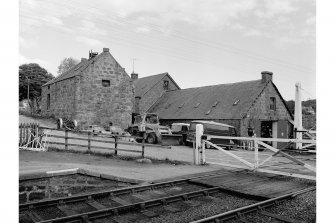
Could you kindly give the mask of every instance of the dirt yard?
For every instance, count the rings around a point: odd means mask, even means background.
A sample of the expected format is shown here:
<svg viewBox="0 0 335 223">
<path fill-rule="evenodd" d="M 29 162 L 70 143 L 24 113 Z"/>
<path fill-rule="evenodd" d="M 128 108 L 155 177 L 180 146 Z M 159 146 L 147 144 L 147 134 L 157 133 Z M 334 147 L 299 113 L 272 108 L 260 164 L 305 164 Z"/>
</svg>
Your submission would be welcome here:
<svg viewBox="0 0 335 223">
<path fill-rule="evenodd" d="M 176 161 L 186 163 L 185 165 L 157 164 L 140 164 L 133 161 L 124 161 L 117 159 L 106 158 L 102 156 L 97 156 L 56 152 L 26 152 L 20 151 L 20 173 L 27 172 L 72 168 L 80 168 L 103 171 L 106 171 L 112 175 L 144 180 L 154 180 L 173 177 L 187 174 L 191 174 L 215 170 L 226 167 L 211 164 L 206 166 L 193 166 L 193 149 L 185 146 L 174 146 L 170 149 L 155 147 L 145 147 L 145 157 L 157 160 L 165 160 Z M 298 165 L 282 156 L 276 155 L 262 167 L 272 170 L 311 175 L 315 176 L 315 174 L 300 165 Z M 214 163 L 246 167 L 244 164 L 232 157 L 220 151 L 209 148 L 206 152 L 206 161 Z M 106 138 L 96 137 L 94 138 L 111 141 L 111 143 L 91 142 L 92 147 L 96 146 L 109 147 L 112 149 L 92 149 L 93 152 L 103 153 L 113 153 L 114 144 L 112 138 Z M 230 152 L 253 164 L 254 161 L 254 151 L 236 150 Z M 42 125 L 50 127 L 55 127 L 55 123 L 47 120 L 38 120 L 20 115 L 20 123 L 25 122 L 38 122 Z M 307 163 L 312 166 L 316 165 L 316 154 L 304 155 L 295 154 L 294 156 Z M 118 148 L 123 149 L 128 149 L 141 151 L 141 145 L 120 145 L 119 143 Z M 274 153 L 268 151 L 259 152 L 259 157 L 260 163 Z M 69 146 L 70 150 L 85 152 L 88 147 Z M 134 153 L 119 151 L 117 155 L 124 156 L 139 156 L 139 153 Z M 69 140 L 69 143 L 87 145 L 87 141 L 77 140 Z M 87 135 L 82 135 L 69 132 L 69 136 L 87 138 Z M 55 147 L 61 150 L 65 149 L 63 145 L 58 145 L 50 144 L 49 147 Z M 52 131 L 51 134 L 64 136 L 64 132 L 60 131 Z M 64 139 L 60 138 L 54 138 L 51 140 L 64 143 Z"/>
<path fill-rule="evenodd" d="M 127 161 L 95 156 L 87 154 L 77 154 L 58 152 L 43 152 L 21 151 L 19 153 L 19 170 L 20 174 L 25 174 L 39 172 L 76 168 L 82 168 L 88 170 L 112 175 L 125 178 L 147 181 L 160 180 L 158 179 L 170 178 L 184 175 L 202 173 L 210 171 L 220 170 L 222 167 L 214 165 L 208 166 L 198 166 L 183 164 L 185 165 L 159 164 L 150 164 L 138 163 L 135 161 Z"/>
</svg>

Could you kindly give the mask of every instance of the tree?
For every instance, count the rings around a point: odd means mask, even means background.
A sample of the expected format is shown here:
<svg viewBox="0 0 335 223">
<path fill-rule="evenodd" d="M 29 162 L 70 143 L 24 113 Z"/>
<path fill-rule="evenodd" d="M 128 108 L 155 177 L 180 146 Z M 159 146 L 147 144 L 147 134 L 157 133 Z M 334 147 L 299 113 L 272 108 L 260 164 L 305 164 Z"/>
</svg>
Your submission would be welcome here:
<svg viewBox="0 0 335 223">
<path fill-rule="evenodd" d="M 37 111 L 35 110 L 39 107 L 39 103 L 41 96 L 42 85 L 50 80 L 55 77 L 45 69 L 41 67 L 37 64 L 35 63 L 31 63 L 29 64 L 24 64 L 19 66 L 19 100 L 27 99 L 28 95 L 28 80 L 29 82 L 29 101 L 28 101 L 32 112 Z"/>
<path fill-rule="evenodd" d="M 67 58 L 65 58 L 63 59 L 58 67 L 58 69 L 57 74 L 59 75 L 65 72 L 71 68 L 79 63 L 79 61 L 71 57 Z"/>
</svg>

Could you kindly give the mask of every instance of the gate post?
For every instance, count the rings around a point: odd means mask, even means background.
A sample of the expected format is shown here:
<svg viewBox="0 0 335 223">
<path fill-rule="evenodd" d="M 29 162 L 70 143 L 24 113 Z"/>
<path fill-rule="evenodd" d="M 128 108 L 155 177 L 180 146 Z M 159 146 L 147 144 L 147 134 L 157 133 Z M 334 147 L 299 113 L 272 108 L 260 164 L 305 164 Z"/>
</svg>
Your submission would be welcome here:
<svg viewBox="0 0 335 223">
<path fill-rule="evenodd" d="M 201 145 L 202 143 L 202 148 L 201 149 L 202 153 L 200 154 L 202 154 L 201 163 L 203 166 L 206 162 L 205 153 L 206 146 L 205 148 L 205 143 L 203 140 L 202 142 Z"/>
<path fill-rule="evenodd" d="M 258 149 L 258 145 L 259 146 L 256 140 L 255 139 L 253 140 L 254 144 L 254 157 L 255 161 L 254 165 L 254 169 L 257 169 L 259 165 Z"/>
<path fill-rule="evenodd" d="M 194 157 L 194 164 L 197 165 L 199 164 L 199 147 L 201 147 L 201 138 L 203 134 L 203 125 L 201 124 L 197 124 L 196 127 L 196 135 L 195 140 Z"/>
</svg>

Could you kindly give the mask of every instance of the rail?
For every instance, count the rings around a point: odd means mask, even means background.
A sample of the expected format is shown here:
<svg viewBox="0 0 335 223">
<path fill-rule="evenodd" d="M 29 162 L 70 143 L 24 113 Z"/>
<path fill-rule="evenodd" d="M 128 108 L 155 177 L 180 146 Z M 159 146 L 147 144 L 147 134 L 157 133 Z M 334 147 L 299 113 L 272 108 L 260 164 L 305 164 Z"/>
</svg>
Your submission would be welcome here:
<svg viewBox="0 0 335 223">
<path fill-rule="evenodd" d="M 272 206 L 277 204 L 277 202 L 283 200 L 291 198 L 299 195 L 300 194 L 315 190 L 317 188 L 315 187 L 311 187 L 299 191 L 290 193 L 285 195 L 270 199 L 253 204 L 233 210 L 229 211 L 209 217 L 194 221 L 191 223 L 200 223 L 217 222 L 221 222 L 236 218 L 240 218 L 240 217 L 254 212 L 261 211 L 265 208 Z M 276 218 L 277 216 L 273 214 L 272 213 L 272 217 Z M 282 216 L 278 216 L 279 219 Z M 292 222 L 296 222 L 298 221 L 294 221 Z M 265 214 L 267 213 L 262 212 Z"/>
</svg>

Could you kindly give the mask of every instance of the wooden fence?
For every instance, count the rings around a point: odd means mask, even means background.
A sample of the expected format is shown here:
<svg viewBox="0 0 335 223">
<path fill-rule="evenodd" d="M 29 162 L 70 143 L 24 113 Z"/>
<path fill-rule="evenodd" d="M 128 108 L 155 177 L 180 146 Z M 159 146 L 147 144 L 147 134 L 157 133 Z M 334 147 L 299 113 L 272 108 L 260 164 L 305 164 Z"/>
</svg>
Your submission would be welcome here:
<svg viewBox="0 0 335 223">
<path fill-rule="evenodd" d="M 36 148 L 41 146 L 42 138 L 43 134 L 42 133 L 43 130 L 40 128 L 39 124 L 35 123 L 24 123 L 19 125 L 19 147 L 23 147 Z"/>
<path fill-rule="evenodd" d="M 92 132 L 78 131 L 63 130 L 52 128 L 40 127 L 34 124 L 24 124 L 19 126 L 20 132 L 20 145 L 22 144 L 21 142 L 26 142 L 27 135 L 30 135 L 24 133 L 37 131 L 41 132 L 36 136 L 40 135 L 44 135 L 45 138 L 47 138 L 46 143 L 49 145 L 53 144 L 56 145 L 63 145 L 65 150 L 69 150 L 70 145 L 71 146 L 87 148 L 87 151 L 92 151 L 92 149 L 101 149 L 105 150 L 114 151 L 114 154 L 117 156 L 119 151 L 135 153 L 140 153 L 143 158 L 145 155 L 145 147 L 157 147 L 171 149 L 171 147 L 167 146 L 156 145 L 150 144 L 145 143 L 145 137 L 139 137 L 127 136 L 112 134 L 100 134 L 98 135 L 110 138 L 111 140 L 96 139 Z M 130 149 L 123 149 L 119 148 L 119 145 L 129 145 L 142 148 L 140 150 Z M 141 141 L 141 143 L 127 142 L 123 140 L 127 138 L 133 138 Z M 88 143 L 82 144 L 68 142 L 71 140 L 77 140 L 86 142 Z M 108 144 L 108 146 L 104 146 L 92 145 L 93 142 Z M 57 135 L 56 132 L 62 132 L 65 134 Z M 64 139 L 64 141 L 58 141 L 54 139 Z M 71 133 L 72 137 L 68 135 Z M 47 130 L 48 134 L 45 134 Z"/>
</svg>

